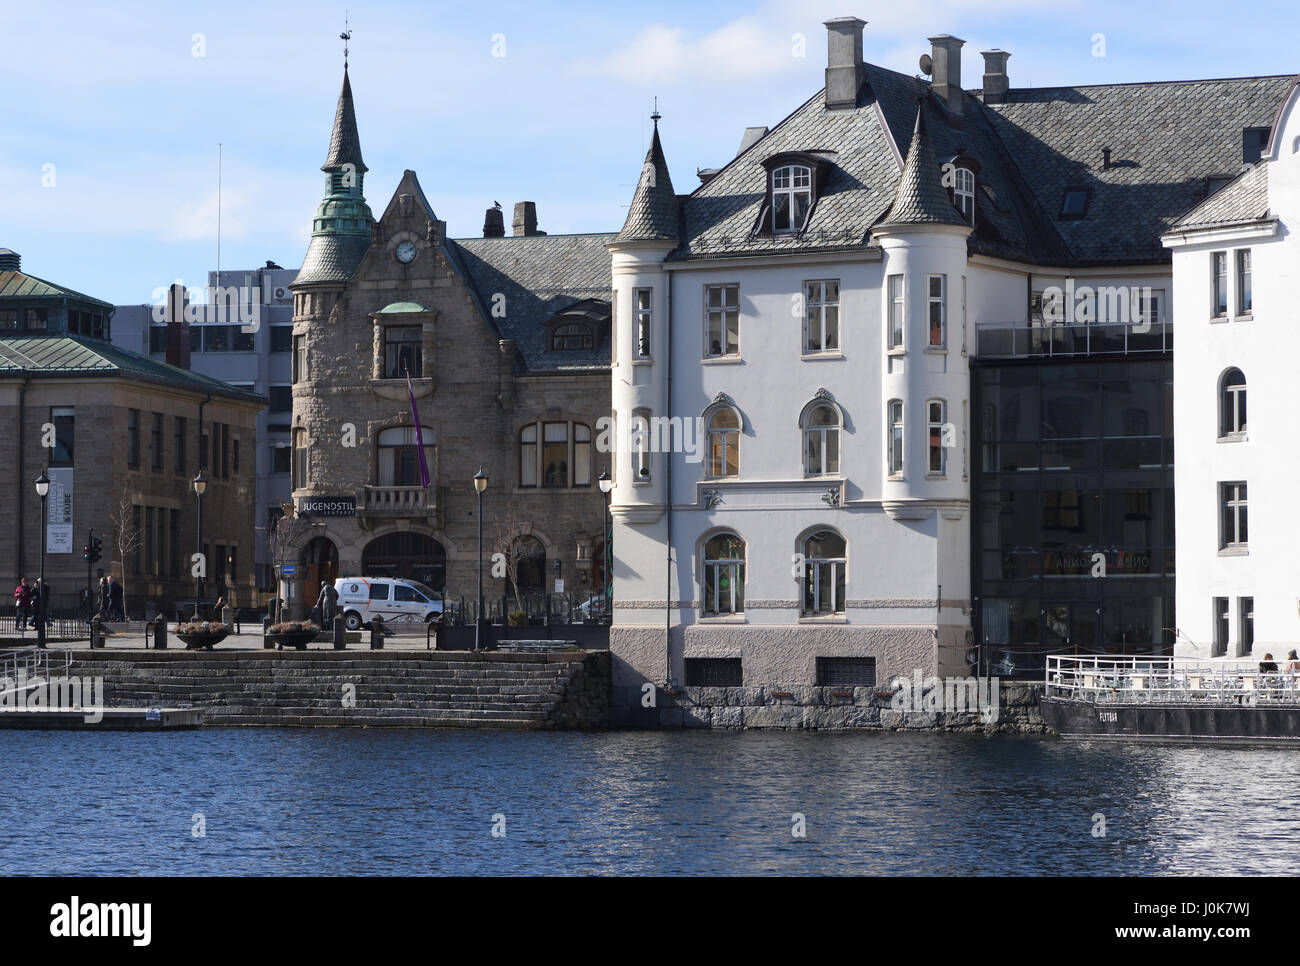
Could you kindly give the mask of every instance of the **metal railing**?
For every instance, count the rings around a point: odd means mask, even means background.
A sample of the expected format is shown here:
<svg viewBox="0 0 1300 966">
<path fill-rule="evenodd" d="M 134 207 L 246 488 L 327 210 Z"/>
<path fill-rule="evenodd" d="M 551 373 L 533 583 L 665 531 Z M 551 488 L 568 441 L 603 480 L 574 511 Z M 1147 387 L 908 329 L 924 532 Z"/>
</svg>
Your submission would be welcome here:
<svg viewBox="0 0 1300 966">
<path fill-rule="evenodd" d="M 46 633 L 48 638 L 69 637 L 85 637 L 88 632 L 88 623 L 84 617 L 60 617 L 50 616 L 47 621 Z M 17 616 L 0 616 L 0 636 L 35 637 L 37 632 L 34 623 L 34 616 L 30 619 L 25 627 L 19 629 Z"/>
<path fill-rule="evenodd" d="M 0 653 L 0 690 L 9 691 L 15 682 L 30 682 L 68 676 L 71 664 L 71 651 L 63 648 L 53 649 L 41 649 L 33 647 Z"/>
<path fill-rule="evenodd" d="M 1196 704 L 1215 705 L 1238 704 L 1300 704 L 1300 672 L 1289 672 L 1284 669 L 1261 671 L 1258 663 L 1243 661 L 1207 661 L 1199 658 L 1149 657 L 1120 658 L 1095 656 L 1049 655 L 1046 662 L 1045 695 L 1100 704 Z"/>
<path fill-rule="evenodd" d="M 1146 323 L 1102 323 L 1080 324 L 1051 323 L 1036 319 L 1028 322 L 985 321 L 976 323 L 977 342 L 976 355 L 982 358 L 997 358 L 1048 357 L 1171 351 L 1173 347 L 1173 324 L 1164 318 Z"/>
</svg>

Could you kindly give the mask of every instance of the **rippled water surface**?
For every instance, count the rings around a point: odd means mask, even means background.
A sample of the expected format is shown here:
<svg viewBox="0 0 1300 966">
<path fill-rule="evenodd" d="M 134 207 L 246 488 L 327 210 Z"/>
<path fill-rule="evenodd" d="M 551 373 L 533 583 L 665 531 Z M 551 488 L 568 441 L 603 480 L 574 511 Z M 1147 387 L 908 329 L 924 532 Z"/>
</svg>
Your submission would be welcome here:
<svg viewBox="0 0 1300 966">
<path fill-rule="evenodd" d="M 675 874 L 1289 874 L 1300 864 L 1300 813 L 1297 809 L 1300 749 L 1170 747 L 944 735 L 789 733 L 525 733 L 210 728 L 193 732 L 147 734 L 0 732 L 0 874 Z M 794 813 L 804 815 L 806 838 L 791 835 Z M 1095 837 L 1096 815 L 1104 816 L 1106 837 Z M 201 814 L 206 835 L 193 836 Z"/>
</svg>

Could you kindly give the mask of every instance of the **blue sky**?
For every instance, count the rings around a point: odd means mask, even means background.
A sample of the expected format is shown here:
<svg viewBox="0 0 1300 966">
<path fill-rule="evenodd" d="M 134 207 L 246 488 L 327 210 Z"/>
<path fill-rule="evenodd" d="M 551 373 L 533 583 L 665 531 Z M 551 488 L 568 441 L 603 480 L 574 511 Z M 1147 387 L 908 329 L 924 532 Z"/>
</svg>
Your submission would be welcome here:
<svg viewBox="0 0 1300 966">
<path fill-rule="evenodd" d="M 910 0 L 886 5 L 849 0 L 618 3 L 382 2 L 353 6 L 315 3 L 16 3 L 4 0 L 4 105 L 0 112 L 0 245 L 21 252 L 24 270 L 115 303 L 150 302 L 155 288 L 178 278 L 199 286 L 217 262 L 217 144 L 223 155 L 221 264 L 225 269 L 300 264 L 324 181 L 321 172 L 342 73 L 341 31 L 346 7 L 353 31 L 350 63 L 371 208 L 380 215 L 406 167 L 416 170 L 427 197 L 453 237 L 478 235 L 489 204 L 537 201 L 540 227 L 552 234 L 619 229 L 648 143 L 652 98 L 659 97 L 662 136 L 675 188 L 683 194 L 697 186 L 696 168 L 720 165 L 733 155 L 746 125 L 773 125 L 822 86 L 826 52 L 824 19 L 851 14 L 865 19 L 864 56 L 876 64 L 911 73 L 936 32 L 964 38 L 963 86 L 979 87 L 983 48 L 1008 49 L 1011 87 L 1296 73 L 1300 68 L 1292 43 L 1300 13 L 1279 3 L 1080 2 L 1076 0 Z M 1105 56 L 1094 56 L 1096 34 L 1104 34 Z"/>
</svg>

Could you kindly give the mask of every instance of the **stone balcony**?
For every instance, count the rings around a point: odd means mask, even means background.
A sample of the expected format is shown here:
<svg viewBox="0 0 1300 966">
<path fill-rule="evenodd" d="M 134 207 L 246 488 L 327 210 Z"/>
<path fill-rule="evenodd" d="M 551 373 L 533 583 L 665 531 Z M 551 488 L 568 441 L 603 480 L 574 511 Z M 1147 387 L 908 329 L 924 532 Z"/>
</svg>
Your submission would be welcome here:
<svg viewBox="0 0 1300 966">
<path fill-rule="evenodd" d="M 432 487 L 383 485 L 364 486 L 357 508 L 357 515 L 374 519 L 415 518 L 427 519 L 435 516 L 438 510 L 437 489 Z"/>
</svg>

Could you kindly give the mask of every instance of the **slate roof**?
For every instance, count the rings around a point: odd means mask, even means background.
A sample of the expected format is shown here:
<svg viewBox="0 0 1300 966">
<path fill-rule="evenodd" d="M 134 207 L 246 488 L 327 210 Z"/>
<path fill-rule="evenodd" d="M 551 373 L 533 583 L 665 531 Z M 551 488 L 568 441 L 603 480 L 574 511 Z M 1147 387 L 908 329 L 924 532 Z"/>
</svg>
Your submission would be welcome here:
<svg viewBox="0 0 1300 966">
<path fill-rule="evenodd" d="M 608 305 L 612 290 L 611 258 L 606 246 L 617 237 L 613 233 L 520 236 L 448 240 L 446 250 L 473 289 L 484 319 L 496 328 L 500 337 L 514 340 L 529 371 L 596 371 L 610 367 L 609 324 L 594 325 L 596 340 L 593 350 L 547 351 L 547 320 L 587 299 L 596 299 Z M 493 319 L 491 308 L 495 293 L 505 295 L 506 317 Z"/>
<path fill-rule="evenodd" d="M 112 309 L 111 304 L 76 291 L 18 271 L 0 271 L 0 298 L 68 298 Z"/>
<path fill-rule="evenodd" d="M 663 153 L 656 121 L 652 141 L 643 164 L 640 178 L 622 230 L 617 237 L 617 241 L 678 241 L 681 235 L 680 210 Z"/>
<path fill-rule="evenodd" d="M 0 377 L 57 376 L 74 377 L 90 375 L 127 377 L 202 393 L 210 393 L 257 404 L 266 404 L 266 397 L 239 389 L 219 380 L 134 353 L 101 340 L 75 335 L 50 335 L 0 338 Z"/>
<path fill-rule="evenodd" d="M 937 166 L 965 152 L 978 161 L 975 228 L 968 242 L 970 251 L 1043 265 L 1168 262 L 1159 236 L 1206 196 L 1206 178 L 1236 174 L 1242 167 L 1242 128 L 1269 126 L 1293 79 L 1289 76 L 1060 88 L 1012 89 L 1004 104 L 988 105 L 967 91 L 961 115 L 952 114 L 922 79 L 868 64 L 855 109 L 827 111 L 821 90 L 682 201 L 683 243 L 670 257 L 674 260 L 831 249 L 872 250 L 871 230 L 895 201 L 919 107 Z M 783 152 L 805 152 L 829 158 L 833 166 L 803 233 L 774 235 L 755 230 L 766 198 L 766 159 Z M 1066 187 L 1090 188 L 1089 206 L 1083 218 L 1060 217 Z M 1102 146 L 1112 147 L 1112 167 L 1102 171 Z M 933 215 L 936 198 L 923 205 Z"/>
<path fill-rule="evenodd" d="M 353 275 L 367 251 L 370 243 L 370 235 L 319 234 L 312 237 L 301 268 L 291 284 L 298 285 L 315 282 L 336 282 L 345 281 Z"/>
<path fill-rule="evenodd" d="M 1253 165 L 1231 182 L 1220 189 L 1176 222 L 1174 228 L 1185 231 L 1254 223 L 1269 218 L 1268 179 L 1266 163 L 1260 162 Z"/>
<path fill-rule="evenodd" d="M 951 201 L 938 176 L 940 169 L 926 134 L 923 110 L 918 106 L 914 128 L 903 171 L 894 201 L 886 218 L 877 227 L 890 227 L 908 225 L 967 225 L 966 221 Z"/>
<path fill-rule="evenodd" d="M 368 170 L 362 159 L 360 144 L 349 77 L 346 64 L 341 92 L 338 100 L 328 156 L 322 170 L 327 170 L 340 167 L 345 164 L 352 164 L 360 171 L 364 172 Z"/>
</svg>

